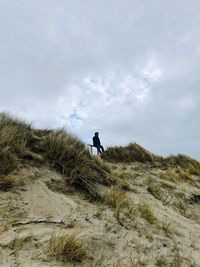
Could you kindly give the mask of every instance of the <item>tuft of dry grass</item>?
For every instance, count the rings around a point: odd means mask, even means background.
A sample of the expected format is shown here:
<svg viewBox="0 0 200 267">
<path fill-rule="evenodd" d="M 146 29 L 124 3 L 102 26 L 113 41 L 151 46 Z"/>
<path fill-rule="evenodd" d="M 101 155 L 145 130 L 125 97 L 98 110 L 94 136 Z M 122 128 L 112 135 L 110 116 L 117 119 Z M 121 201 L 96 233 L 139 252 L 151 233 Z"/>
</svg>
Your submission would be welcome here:
<svg viewBox="0 0 200 267">
<path fill-rule="evenodd" d="M 171 223 L 166 221 L 161 221 L 163 222 L 158 223 L 159 228 L 162 229 L 167 237 L 172 237 L 170 236 L 174 233 L 174 229 Z"/>
<path fill-rule="evenodd" d="M 189 165 L 188 167 L 188 171 L 190 175 L 193 175 L 200 176 L 200 168 L 197 168 L 192 165 Z"/>
<path fill-rule="evenodd" d="M 149 185 L 147 189 L 149 193 L 151 193 L 156 199 L 161 200 L 162 200 L 163 196 L 163 193 L 160 185 L 153 183 Z"/>
<path fill-rule="evenodd" d="M 178 175 L 179 180 L 185 181 L 194 182 L 194 181 L 193 177 L 192 177 L 187 169 L 185 171 L 183 168 L 183 171 L 180 167 L 178 168 L 177 168 L 176 172 Z"/>
<path fill-rule="evenodd" d="M 162 255 L 159 255 L 156 259 L 155 265 L 160 267 L 165 266 L 167 265 L 167 261 L 166 256 Z"/>
<path fill-rule="evenodd" d="M 20 236 L 20 234 L 16 233 L 14 237 L 11 241 L 9 245 L 9 248 L 12 250 L 19 252 L 23 247 L 25 243 L 30 242 L 32 241 L 33 237 L 34 236 L 30 233 L 28 233 L 28 234 L 24 236 Z"/>
<path fill-rule="evenodd" d="M 5 224 L 0 224 L 0 235 L 8 230 L 9 228 L 8 224 L 4 223 Z"/>
<path fill-rule="evenodd" d="M 163 173 L 161 174 L 161 178 L 169 180 L 176 183 L 179 179 L 179 177 L 177 173 L 174 173 L 176 172 L 172 169 L 167 170 L 165 173 Z"/>
<path fill-rule="evenodd" d="M 108 173 L 111 173 L 111 169 L 109 164 L 104 160 L 98 156 L 93 156 L 93 159 L 94 161 L 97 165 L 98 166 L 103 170 Z"/>
<path fill-rule="evenodd" d="M 19 174 L 15 171 L 5 176 L 0 176 L 0 190 L 4 191 L 8 191 L 9 190 L 16 185 L 18 185 L 22 183 L 22 180 Z"/>
<path fill-rule="evenodd" d="M 148 222 L 152 224 L 156 221 L 156 217 L 155 217 L 153 209 L 150 205 L 146 203 L 141 203 L 143 204 L 138 204 L 137 208 L 140 213 L 141 217 L 142 217 L 148 221 Z"/>
<path fill-rule="evenodd" d="M 78 230 L 67 233 L 62 232 L 64 231 L 58 231 L 60 232 L 53 231 L 52 235 L 49 242 L 48 252 L 48 256 L 57 260 L 61 260 L 65 262 L 69 262 L 74 261 L 80 262 L 86 258 L 87 257 L 88 247 L 88 242 Z"/>
<path fill-rule="evenodd" d="M 118 220 L 119 220 L 121 209 L 126 205 L 128 201 L 127 194 L 124 190 L 122 190 L 120 186 L 116 185 L 112 186 L 111 187 L 108 191 L 105 197 L 105 200 L 106 204 L 107 204 L 114 208 L 115 211 L 115 215 Z"/>
<path fill-rule="evenodd" d="M 9 176 L 1 176 L 0 179 L 0 191 L 6 191 L 10 190 L 13 186 L 14 184 L 12 178 L 10 181 Z"/>
<path fill-rule="evenodd" d="M 175 245 L 174 246 L 172 250 L 173 253 L 174 251 L 174 257 L 171 264 L 172 267 L 181 267 L 182 265 L 182 261 L 179 248 Z"/>
</svg>

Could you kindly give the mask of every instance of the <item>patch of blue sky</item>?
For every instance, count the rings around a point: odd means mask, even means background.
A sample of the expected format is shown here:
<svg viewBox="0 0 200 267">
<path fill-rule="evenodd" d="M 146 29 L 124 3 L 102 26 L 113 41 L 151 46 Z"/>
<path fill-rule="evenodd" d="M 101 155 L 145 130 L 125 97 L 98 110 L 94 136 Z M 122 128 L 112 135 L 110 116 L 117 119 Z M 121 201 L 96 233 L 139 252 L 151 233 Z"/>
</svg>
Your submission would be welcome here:
<svg viewBox="0 0 200 267">
<path fill-rule="evenodd" d="M 68 116 L 67 121 L 69 126 L 73 128 L 76 127 L 80 126 L 80 123 L 81 125 L 83 121 L 82 119 L 78 114 L 76 111 L 74 112 Z"/>
</svg>

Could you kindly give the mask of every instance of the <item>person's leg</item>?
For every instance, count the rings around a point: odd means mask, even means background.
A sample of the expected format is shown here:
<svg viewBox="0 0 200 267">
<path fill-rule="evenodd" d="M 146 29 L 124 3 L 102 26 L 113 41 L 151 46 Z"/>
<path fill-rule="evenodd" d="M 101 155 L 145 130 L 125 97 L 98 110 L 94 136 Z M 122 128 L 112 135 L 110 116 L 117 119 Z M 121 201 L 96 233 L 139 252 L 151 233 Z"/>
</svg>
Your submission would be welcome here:
<svg viewBox="0 0 200 267">
<path fill-rule="evenodd" d="M 100 147 L 102 151 L 102 154 L 104 152 L 104 148 L 101 144 Z"/>
<path fill-rule="evenodd" d="M 103 154 L 102 153 L 100 149 L 101 146 L 96 145 L 95 147 L 96 147 L 99 154 Z"/>
</svg>

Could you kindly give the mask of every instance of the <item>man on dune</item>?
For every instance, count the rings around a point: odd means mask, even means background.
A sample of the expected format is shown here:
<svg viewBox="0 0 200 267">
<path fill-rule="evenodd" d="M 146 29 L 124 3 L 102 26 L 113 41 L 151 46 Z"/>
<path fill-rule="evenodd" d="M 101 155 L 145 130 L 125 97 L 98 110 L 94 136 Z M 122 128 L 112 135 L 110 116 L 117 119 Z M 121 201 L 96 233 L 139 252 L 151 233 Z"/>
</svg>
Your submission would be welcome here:
<svg viewBox="0 0 200 267">
<path fill-rule="evenodd" d="M 102 154 L 104 151 L 104 149 L 102 145 L 101 144 L 99 137 L 99 133 L 97 132 L 95 132 L 95 134 L 93 138 L 93 146 L 97 148 L 98 153 Z"/>
</svg>

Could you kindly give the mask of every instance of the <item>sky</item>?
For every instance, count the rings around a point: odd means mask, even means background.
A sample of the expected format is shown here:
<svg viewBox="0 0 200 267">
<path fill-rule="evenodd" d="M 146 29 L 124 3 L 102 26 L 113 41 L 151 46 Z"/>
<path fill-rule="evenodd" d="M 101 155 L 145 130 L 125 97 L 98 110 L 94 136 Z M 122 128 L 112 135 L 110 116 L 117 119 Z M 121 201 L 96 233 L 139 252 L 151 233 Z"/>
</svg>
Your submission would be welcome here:
<svg viewBox="0 0 200 267">
<path fill-rule="evenodd" d="M 68 131 L 74 133 L 86 143 L 91 143 L 94 132 L 99 131 L 102 144 L 106 147 L 116 145 L 125 145 L 131 142 L 136 142 L 154 153 L 166 156 L 172 154 L 183 153 L 196 158 L 200 160 L 200 119 L 200 0 L 194 0 L 85 0 L 0 0 L 0 110 L 20 117 L 32 123 L 34 127 L 43 128 L 64 128 Z"/>
</svg>

